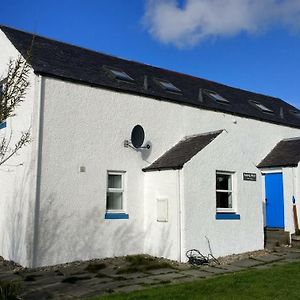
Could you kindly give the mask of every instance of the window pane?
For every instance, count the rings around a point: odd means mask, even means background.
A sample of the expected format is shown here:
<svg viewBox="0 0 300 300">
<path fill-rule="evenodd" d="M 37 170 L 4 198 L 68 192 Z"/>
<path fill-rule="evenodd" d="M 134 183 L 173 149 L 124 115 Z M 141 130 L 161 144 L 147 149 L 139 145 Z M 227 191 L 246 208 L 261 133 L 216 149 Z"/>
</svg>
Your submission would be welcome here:
<svg viewBox="0 0 300 300">
<path fill-rule="evenodd" d="M 115 76 L 118 79 L 128 81 L 134 81 L 133 78 L 132 78 L 126 73 L 122 71 L 115 70 L 111 70 L 111 71 Z"/>
<path fill-rule="evenodd" d="M 107 195 L 107 205 L 106 209 L 109 210 L 121 210 L 123 208 L 122 205 L 122 193 L 112 193 L 108 192 Z"/>
<path fill-rule="evenodd" d="M 232 190 L 232 177 L 231 175 L 221 174 L 217 174 L 216 177 L 216 186 L 217 190 Z"/>
<path fill-rule="evenodd" d="M 230 192 L 217 192 L 217 208 L 232 208 L 232 193 Z"/>
<path fill-rule="evenodd" d="M 122 175 L 116 175 L 118 174 L 114 175 L 110 174 L 108 176 L 108 188 L 122 188 Z"/>
<path fill-rule="evenodd" d="M 160 81 L 160 82 L 165 89 L 169 91 L 177 92 L 181 92 L 181 90 L 179 89 L 171 83 L 170 82 Z"/>
<path fill-rule="evenodd" d="M 224 103 L 229 103 L 229 101 L 220 95 L 216 93 L 209 93 L 216 101 Z"/>
</svg>

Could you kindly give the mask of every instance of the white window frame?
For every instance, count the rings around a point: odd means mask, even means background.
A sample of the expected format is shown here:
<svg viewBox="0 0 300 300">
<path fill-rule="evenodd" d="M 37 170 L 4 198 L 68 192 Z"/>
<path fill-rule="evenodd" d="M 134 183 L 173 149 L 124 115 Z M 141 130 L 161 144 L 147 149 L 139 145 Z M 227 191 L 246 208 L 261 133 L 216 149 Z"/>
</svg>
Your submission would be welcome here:
<svg viewBox="0 0 300 300">
<path fill-rule="evenodd" d="M 126 209 L 125 204 L 126 203 L 125 198 L 126 200 L 125 193 L 126 188 L 125 183 L 125 176 L 126 172 L 124 171 L 107 171 L 106 196 L 106 206 L 107 208 L 107 197 L 108 193 L 122 193 L 122 208 L 120 209 L 108 209 L 106 208 L 106 212 L 109 213 L 125 213 Z M 109 188 L 108 185 L 109 180 L 108 182 L 109 175 L 121 175 L 121 188 Z"/>
<path fill-rule="evenodd" d="M 215 187 L 215 192 L 216 190 L 215 197 L 216 197 L 215 202 L 217 205 L 217 194 L 218 192 L 229 193 L 230 191 L 231 195 L 232 207 L 230 208 L 220 208 L 216 207 L 216 212 L 219 213 L 236 213 L 236 209 L 235 192 L 235 172 L 225 171 L 219 171 L 217 170 L 215 174 L 215 181 L 218 174 L 219 175 L 230 175 L 231 177 L 231 190 L 221 190 L 216 188 L 218 187 Z"/>
</svg>

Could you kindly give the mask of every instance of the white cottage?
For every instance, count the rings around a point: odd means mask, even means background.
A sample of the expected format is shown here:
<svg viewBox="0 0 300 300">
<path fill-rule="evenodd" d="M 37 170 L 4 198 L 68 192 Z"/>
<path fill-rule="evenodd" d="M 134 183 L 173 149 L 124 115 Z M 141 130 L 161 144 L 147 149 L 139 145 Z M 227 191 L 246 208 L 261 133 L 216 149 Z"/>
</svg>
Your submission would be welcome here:
<svg viewBox="0 0 300 300">
<path fill-rule="evenodd" d="M 0 125 L 0 134 L 7 135 L 12 130 L 16 133 L 31 127 L 32 143 L 0 169 L 0 254 L 25 266 L 44 266 L 71 261 L 143 253 L 184 261 L 186 251 L 194 247 L 206 255 L 211 250 L 216 257 L 264 248 L 264 228 L 288 234 L 295 233 L 292 198 L 297 204 L 300 200 L 300 139 L 300 111 L 280 99 L 242 90 L 206 80 L 111 56 L 6 27 L 0 25 L 0 74 L 4 75 L 9 58 L 25 56 L 29 48 L 32 52 L 30 86 L 25 102 L 18 109 L 17 116 Z M 145 148 L 133 148 L 130 141 L 132 128 L 139 123 L 145 130 Z"/>
</svg>

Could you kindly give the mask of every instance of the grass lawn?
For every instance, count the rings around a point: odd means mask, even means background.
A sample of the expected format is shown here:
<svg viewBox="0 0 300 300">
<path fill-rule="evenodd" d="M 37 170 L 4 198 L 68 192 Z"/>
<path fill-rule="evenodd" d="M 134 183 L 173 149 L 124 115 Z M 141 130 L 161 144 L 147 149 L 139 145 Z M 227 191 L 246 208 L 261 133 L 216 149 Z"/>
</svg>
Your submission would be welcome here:
<svg viewBox="0 0 300 300">
<path fill-rule="evenodd" d="M 211 279 L 198 280 L 191 283 L 172 285 L 168 285 L 161 287 L 149 288 L 142 291 L 138 291 L 127 294 L 116 294 L 107 296 L 90 298 L 90 300 L 105 299 L 109 300 L 118 299 L 124 299 L 128 300 L 135 299 L 156 299 L 154 300 L 165 299 L 236 299 L 300 299 L 300 262 L 296 263 L 291 263 L 283 265 L 278 265 L 266 270 L 252 270 L 210 278 Z"/>
</svg>

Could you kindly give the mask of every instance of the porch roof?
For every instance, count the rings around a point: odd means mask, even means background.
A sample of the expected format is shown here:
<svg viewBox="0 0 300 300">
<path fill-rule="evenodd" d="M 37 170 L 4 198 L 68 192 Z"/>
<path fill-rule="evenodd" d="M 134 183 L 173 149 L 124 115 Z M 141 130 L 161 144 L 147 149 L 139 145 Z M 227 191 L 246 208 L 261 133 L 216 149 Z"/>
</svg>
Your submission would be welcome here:
<svg viewBox="0 0 300 300">
<path fill-rule="evenodd" d="M 300 137 L 296 137 L 298 138 L 287 139 L 280 141 L 272 150 L 260 163 L 257 167 L 259 168 L 282 167 L 296 167 L 298 164 L 300 160 Z"/>
<path fill-rule="evenodd" d="M 203 149 L 217 137 L 223 130 L 217 130 L 219 131 L 210 132 L 202 134 L 190 136 L 186 137 L 166 152 L 149 166 L 143 169 L 144 172 L 165 170 L 172 169 L 181 169 L 186 162 L 187 162 L 194 156 Z"/>
</svg>

